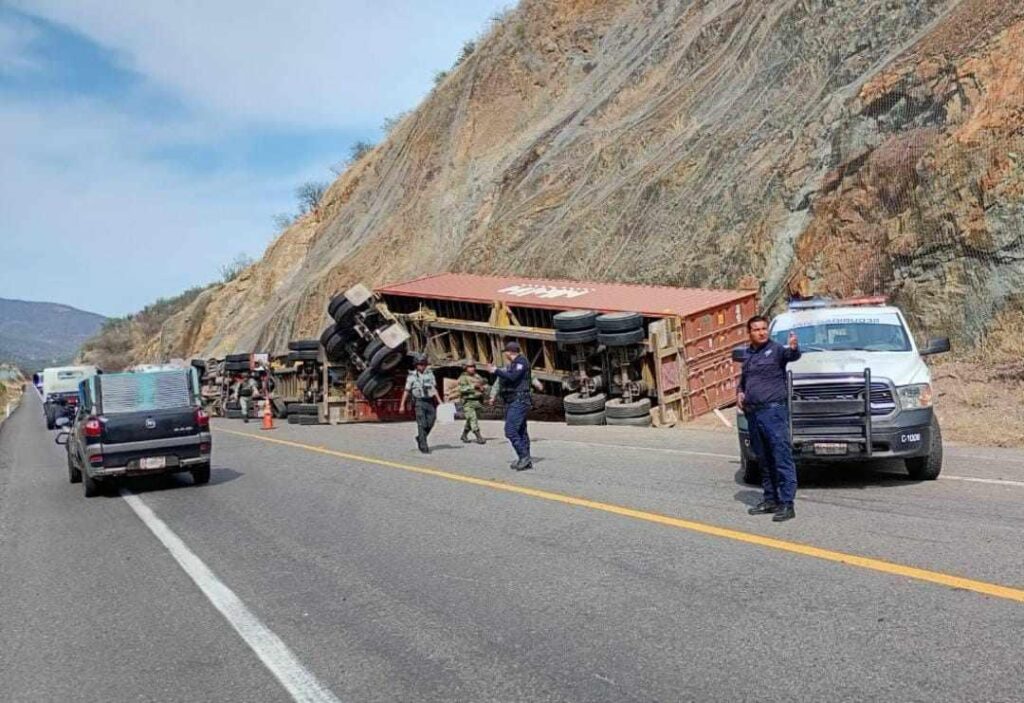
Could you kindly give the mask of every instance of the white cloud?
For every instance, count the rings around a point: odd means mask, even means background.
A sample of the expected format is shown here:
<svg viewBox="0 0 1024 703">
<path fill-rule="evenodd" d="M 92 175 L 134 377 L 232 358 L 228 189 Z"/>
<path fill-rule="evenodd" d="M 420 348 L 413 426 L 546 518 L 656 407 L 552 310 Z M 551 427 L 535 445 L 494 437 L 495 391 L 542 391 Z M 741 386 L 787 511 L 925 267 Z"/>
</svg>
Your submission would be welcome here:
<svg viewBox="0 0 1024 703">
<path fill-rule="evenodd" d="M 15 7 L 69 27 L 114 51 L 134 71 L 191 103 L 223 117 L 293 125 L 337 127 L 378 124 L 382 117 L 410 107 L 426 92 L 433 72 L 450 66 L 461 42 L 482 30 L 488 16 L 505 3 L 499 0 L 260 0 L 180 0 L 176 2 L 83 2 L 79 0 L 14 0 Z"/>
</svg>

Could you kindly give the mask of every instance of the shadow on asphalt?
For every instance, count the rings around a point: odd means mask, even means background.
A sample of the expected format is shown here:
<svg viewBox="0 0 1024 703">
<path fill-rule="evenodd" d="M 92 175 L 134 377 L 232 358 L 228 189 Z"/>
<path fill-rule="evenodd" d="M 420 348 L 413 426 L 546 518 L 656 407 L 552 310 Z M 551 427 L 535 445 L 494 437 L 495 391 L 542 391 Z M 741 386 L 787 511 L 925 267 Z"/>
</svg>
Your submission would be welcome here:
<svg viewBox="0 0 1024 703">
<path fill-rule="evenodd" d="M 856 464 L 824 463 L 801 463 L 798 467 L 798 486 L 802 488 L 848 488 L 864 489 L 876 487 L 900 487 L 917 485 L 922 482 L 909 478 L 902 461 L 890 461 L 867 462 Z M 746 486 L 755 490 L 741 491 L 736 494 L 736 500 L 747 503 L 751 492 L 758 498 L 753 503 L 760 501 L 760 492 L 757 487 L 743 482 L 743 472 L 741 468 L 734 474 L 734 480 L 737 485 Z"/>
<path fill-rule="evenodd" d="M 230 482 L 245 475 L 233 469 L 225 467 L 213 467 L 210 482 L 205 486 L 195 486 L 189 473 L 167 474 L 124 478 L 113 481 L 106 488 L 104 494 L 111 497 L 118 497 L 118 490 L 123 487 L 137 494 L 148 493 L 187 488 L 205 489 Z"/>
</svg>

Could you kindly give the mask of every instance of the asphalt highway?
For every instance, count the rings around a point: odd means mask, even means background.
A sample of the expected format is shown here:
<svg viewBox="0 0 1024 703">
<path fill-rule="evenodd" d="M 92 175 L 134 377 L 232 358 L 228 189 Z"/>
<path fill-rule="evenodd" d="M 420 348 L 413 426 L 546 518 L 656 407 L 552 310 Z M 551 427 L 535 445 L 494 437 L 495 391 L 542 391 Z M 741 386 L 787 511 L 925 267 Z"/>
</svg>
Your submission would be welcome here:
<svg viewBox="0 0 1024 703">
<path fill-rule="evenodd" d="M 897 465 L 803 469 L 796 520 L 780 525 L 745 513 L 759 492 L 740 482 L 735 436 L 720 432 L 533 424 L 535 469 L 509 472 L 510 451 L 497 423 L 485 423 L 486 446 L 460 444 L 457 425 L 438 426 L 431 455 L 416 452 L 412 424 L 260 428 L 235 421 L 216 420 L 212 483 L 195 488 L 188 477 L 129 479 L 108 495 L 88 500 L 68 481 L 64 454 L 44 425 L 39 399 L 31 393 L 0 430 L 0 701 L 758 701 L 1021 701 L 1024 684 L 1024 451 L 947 445 L 944 474 L 937 482 L 911 482 Z"/>
</svg>

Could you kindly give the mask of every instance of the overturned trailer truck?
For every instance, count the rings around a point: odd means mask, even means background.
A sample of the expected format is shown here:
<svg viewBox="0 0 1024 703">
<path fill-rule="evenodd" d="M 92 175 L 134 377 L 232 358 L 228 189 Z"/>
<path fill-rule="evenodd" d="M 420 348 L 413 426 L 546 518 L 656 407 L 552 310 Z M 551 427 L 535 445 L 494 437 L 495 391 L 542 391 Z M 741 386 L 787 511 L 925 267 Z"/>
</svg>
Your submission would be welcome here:
<svg viewBox="0 0 1024 703">
<path fill-rule="evenodd" d="M 546 395 L 563 396 L 567 422 L 574 424 L 618 424 L 670 426 L 735 402 L 736 365 L 731 361 L 731 349 L 746 340 L 745 321 L 757 311 L 757 293 L 752 290 L 712 290 L 624 284 L 608 284 L 445 273 L 381 287 L 374 293 L 409 331 L 408 349 L 426 353 L 435 367 L 454 373 L 465 358 L 500 365 L 503 342 L 515 339 L 531 363 L 534 378 L 542 381 Z"/>
</svg>

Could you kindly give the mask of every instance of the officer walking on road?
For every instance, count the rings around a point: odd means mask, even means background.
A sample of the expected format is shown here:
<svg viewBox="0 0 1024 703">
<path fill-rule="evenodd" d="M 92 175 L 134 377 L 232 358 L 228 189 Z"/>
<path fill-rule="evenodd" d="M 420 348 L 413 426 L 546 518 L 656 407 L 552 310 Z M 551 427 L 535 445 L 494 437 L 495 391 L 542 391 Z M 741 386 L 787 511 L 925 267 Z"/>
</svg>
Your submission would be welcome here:
<svg viewBox="0 0 1024 703">
<path fill-rule="evenodd" d="M 238 386 L 238 398 L 244 422 L 248 423 L 249 421 L 253 400 L 259 397 L 259 393 L 260 387 L 258 381 L 250 374 L 245 377 Z"/>
<path fill-rule="evenodd" d="M 464 371 L 458 379 L 458 387 L 466 422 L 461 438 L 462 442 L 467 443 L 471 441 L 469 436 L 471 432 L 476 437 L 475 442 L 479 444 L 485 444 L 486 440 L 482 437 L 479 424 L 479 413 L 482 408 L 482 401 L 487 391 L 487 384 L 483 377 L 477 374 L 476 366 L 474 360 L 467 360 L 464 366 Z"/>
<path fill-rule="evenodd" d="M 436 404 L 441 402 L 437 389 L 436 380 L 433 371 L 428 368 L 428 360 L 425 354 L 419 353 L 415 359 L 414 364 L 415 368 L 408 373 L 405 388 L 400 403 L 400 412 L 404 411 L 410 393 L 414 399 L 417 428 L 417 444 L 420 451 L 426 454 L 431 453 L 426 439 L 436 423 Z"/>
<path fill-rule="evenodd" d="M 509 466 L 514 470 L 520 471 L 532 468 L 532 458 L 530 452 L 530 441 L 527 428 L 527 415 L 532 406 L 531 389 L 531 374 L 529 361 L 520 353 L 520 345 L 514 341 L 510 341 L 505 346 L 504 356 L 509 365 L 502 369 L 497 369 L 493 364 L 487 369 L 496 375 L 500 386 L 500 394 L 506 406 L 505 427 L 505 435 L 509 440 L 516 452 L 518 459 Z"/>
<path fill-rule="evenodd" d="M 752 447 L 758 458 L 761 468 L 763 500 L 748 511 L 752 515 L 773 513 L 773 521 L 781 522 L 795 517 L 794 503 L 797 487 L 797 479 L 789 427 L 788 387 L 786 369 L 788 363 L 796 361 L 801 357 L 797 336 L 790 331 L 787 347 L 769 338 L 767 318 L 755 315 L 747 323 L 750 344 L 742 369 L 736 403 L 746 417 Z"/>
</svg>

